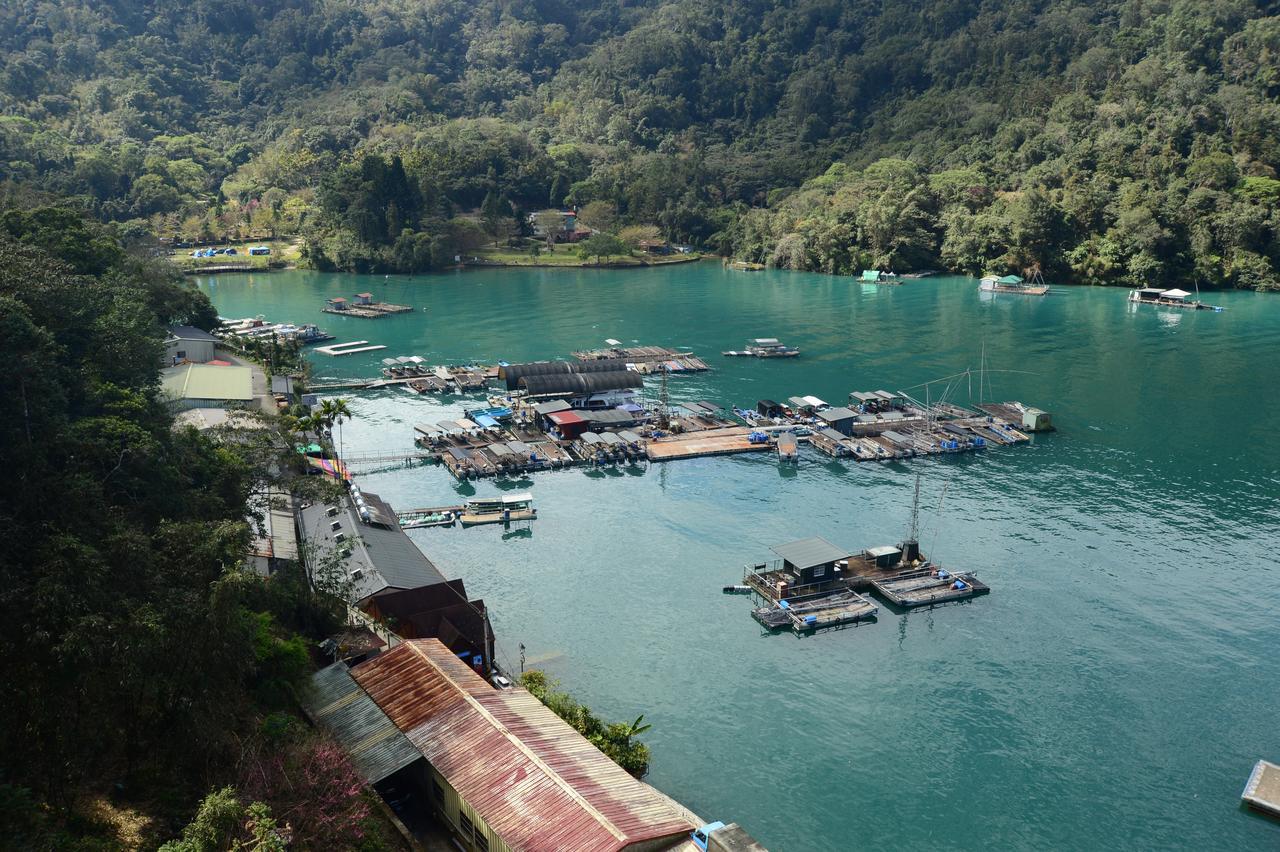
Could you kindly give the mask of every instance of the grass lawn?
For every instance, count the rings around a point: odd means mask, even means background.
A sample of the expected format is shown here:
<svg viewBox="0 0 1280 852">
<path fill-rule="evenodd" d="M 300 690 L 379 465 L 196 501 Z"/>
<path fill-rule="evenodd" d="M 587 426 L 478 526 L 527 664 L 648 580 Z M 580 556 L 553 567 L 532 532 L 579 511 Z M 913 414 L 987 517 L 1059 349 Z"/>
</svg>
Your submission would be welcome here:
<svg viewBox="0 0 1280 852">
<path fill-rule="evenodd" d="M 587 260 L 582 259 L 574 248 L 560 245 L 554 253 L 542 252 L 535 257 L 526 250 L 488 247 L 469 252 L 469 256 L 477 257 L 481 262 L 513 266 L 565 267 L 592 267 L 597 265 L 594 257 Z M 610 267 L 635 267 L 685 262 L 700 259 L 700 255 L 692 254 L 663 257 L 609 256 L 600 265 Z"/>
<path fill-rule="evenodd" d="M 253 270 L 265 270 L 270 266 L 290 265 L 295 264 L 300 260 L 301 250 L 301 242 L 290 239 L 276 239 L 278 240 L 233 242 L 200 247 L 200 249 L 217 248 L 235 248 L 238 254 L 196 258 L 189 256 L 196 248 L 187 248 L 175 250 L 171 256 L 174 263 L 184 270 L 195 270 L 208 266 L 218 266 L 231 264 L 244 265 Z M 272 250 L 270 255 L 251 256 L 248 252 L 250 246 L 267 246 Z"/>
</svg>

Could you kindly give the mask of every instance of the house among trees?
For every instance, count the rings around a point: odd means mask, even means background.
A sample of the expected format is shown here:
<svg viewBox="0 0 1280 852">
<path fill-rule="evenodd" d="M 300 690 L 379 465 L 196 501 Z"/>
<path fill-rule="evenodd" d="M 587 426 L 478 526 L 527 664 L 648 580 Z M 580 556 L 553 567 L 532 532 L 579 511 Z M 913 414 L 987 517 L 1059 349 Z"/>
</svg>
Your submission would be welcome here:
<svg viewBox="0 0 1280 852">
<path fill-rule="evenodd" d="M 549 209 L 529 214 L 527 221 L 536 237 L 546 239 L 550 236 L 554 243 L 575 243 L 588 237 L 593 233 L 592 229 L 580 223 L 576 209 Z"/>
<path fill-rule="evenodd" d="M 646 239 L 638 242 L 637 247 L 642 253 L 650 255 L 664 256 L 671 255 L 673 251 L 671 244 L 665 240 L 658 239 L 654 240 Z"/>
</svg>

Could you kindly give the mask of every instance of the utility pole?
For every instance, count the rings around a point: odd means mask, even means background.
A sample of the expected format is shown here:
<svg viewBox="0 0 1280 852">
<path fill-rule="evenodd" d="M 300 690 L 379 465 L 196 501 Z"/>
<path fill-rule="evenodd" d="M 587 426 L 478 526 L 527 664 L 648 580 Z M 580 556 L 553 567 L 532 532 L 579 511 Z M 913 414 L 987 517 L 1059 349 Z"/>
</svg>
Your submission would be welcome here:
<svg viewBox="0 0 1280 852">
<path fill-rule="evenodd" d="M 670 408 L 668 378 L 669 370 L 664 364 L 661 368 L 659 411 L 659 424 L 663 430 L 669 430 L 670 426 Z"/>
</svg>

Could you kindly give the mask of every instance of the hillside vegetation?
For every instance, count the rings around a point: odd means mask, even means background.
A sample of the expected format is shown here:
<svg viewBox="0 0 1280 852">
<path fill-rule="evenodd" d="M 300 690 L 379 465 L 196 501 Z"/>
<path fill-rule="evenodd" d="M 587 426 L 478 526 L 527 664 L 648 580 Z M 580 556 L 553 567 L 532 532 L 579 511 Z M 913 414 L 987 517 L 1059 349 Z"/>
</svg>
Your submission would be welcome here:
<svg viewBox="0 0 1280 852">
<path fill-rule="evenodd" d="M 7 204 L 28 203 L 33 192 L 72 198 L 98 218 L 123 224 L 122 233 L 193 238 L 268 232 L 304 234 L 306 259 L 320 267 L 359 270 L 421 270 L 517 232 L 525 213 L 549 206 L 598 202 L 605 225 L 656 224 L 668 238 L 779 266 L 845 273 L 872 266 L 888 269 L 1020 270 L 1038 265 L 1055 281 L 1279 288 L 1280 22 L 1274 5 L 1230 0 L 1008 2 L 887 0 L 879 5 L 823 1 L 684 0 L 631 2 L 338 0 L 42 2 L 19 0 L 0 8 L 0 176 L 8 180 Z"/>
</svg>

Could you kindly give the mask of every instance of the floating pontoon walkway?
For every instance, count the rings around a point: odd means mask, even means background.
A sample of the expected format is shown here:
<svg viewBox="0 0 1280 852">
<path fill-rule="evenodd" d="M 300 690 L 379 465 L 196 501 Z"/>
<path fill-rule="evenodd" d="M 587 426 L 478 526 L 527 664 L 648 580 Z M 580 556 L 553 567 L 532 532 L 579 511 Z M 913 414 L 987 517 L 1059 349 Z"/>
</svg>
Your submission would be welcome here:
<svg viewBox="0 0 1280 852">
<path fill-rule="evenodd" d="M 1242 795 L 1242 800 L 1251 808 L 1274 817 L 1280 817 L 1280 766 L 1265 760 L 1259 760 L 1252 771 Z"/>
<path fill-rule="evenodd" d="M 341 356 L 386 349 L 386 345 L 370 344 L 365 340 L 316 347 L 313 351 L 330 356 Z"/>
</svg>

